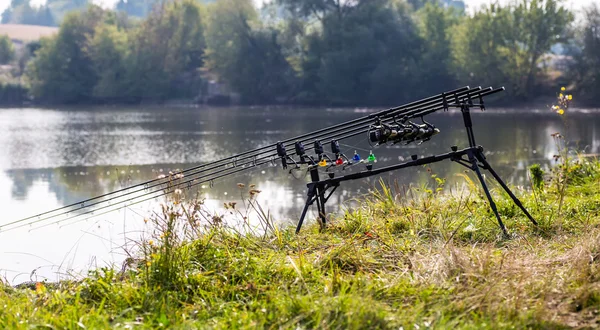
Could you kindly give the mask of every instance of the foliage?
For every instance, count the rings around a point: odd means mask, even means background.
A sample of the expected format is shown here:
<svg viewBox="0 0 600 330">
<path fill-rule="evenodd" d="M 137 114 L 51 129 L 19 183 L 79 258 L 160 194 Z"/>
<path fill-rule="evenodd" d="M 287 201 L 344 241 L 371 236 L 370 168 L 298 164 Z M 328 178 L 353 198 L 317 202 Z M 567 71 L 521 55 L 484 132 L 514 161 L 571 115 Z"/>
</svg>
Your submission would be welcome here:
<svg viewBox="0 0 600 330">
<path fill-rule="evenodd" d="M 552 45 L 565 40 L 565 36 L 568 26 L 573 19 L 572 14 L 559 5 L 559 0 L 520 0 L 505 6 L 494 4 L 484 8 L 473 16 L 463 21 L 457 37 L 454 41 L 454 48 L 453 53 L 456 63 L 456 68 L 461 80 L 466 81 L 487 81 L 494 85 L 506 85 L 513 96 L 524 98 L 534 94 L 538 81 L 539 74 L 541 70 L 539 64 L 541 57 L 549 51 Z"/>
<path fill-rule="evenodd" d="M 135 0 L 118 3 L 119 13 L 96 8 L 73 14 L 65 20 L 57 37 L 44 42 L 38 57 L 34 59 L 28 74 L 34 98 L 40 102 L 161 102 L 168 99 L 184 98 L 190 100 L 207 95 L 207 90 L 216 82 L 223 97 L 238 93 L 244 103 L 311 103 L 341 105 L 387 105 L 400 103 L 447 89 L 451 86 L 488 84 L 507 87 L 512 100 L 520 101 L 535 97 L 540 88 L 553 85 L 558 73 L 545 62 L 552 47 L 573 38 L 569 31 L 573 17 L 557 0 L 518 0 L 505 5 L 495 4 L 480 9 L 473 14 L 467 14 L 458 1 L 414 1 L 410 4 L 403 0 L 358 0 L 354 1 L 322 0 L 279 0 L 258 11 L 250 0 L 229 0 L 207 1 L 181 0 L 164 2 Z M 571 44 L 577 50 L 575 76 L 578 86 L 583 86 L 584 99 L 595 100 L 598 47 L 594 45 L 597 10 L 589 9 L 586 28 L 576 35 L 580 42 Z M 91 11 L 101 12 L 99 22 L 85 21 Z M 27 0 L 15 0 L 14 6 L 28 4 Z M 126 16 L 126 12 L 145 17 L 133 19 Z M 47 5 L 54 6 L 61 0 L 54 0 Z M 76 7 L 87 2 L 80 0 Z"/>
<path fill-rule="evenodd" d="M 130 41 L 131 48 L 127 63 L 127 83 L 129 87 L 127 91 L 128 96 L 137 101 L 146 100 L 163 100 L 170 96 L 193 95 L 199 91 L 194 83 L 199 72 L 194 72 L 203 65 L 205 45 L 202 8 L 193 0 L 186 0 L 162 6 L 157 6 L 145 21 L 131 31 Z"/>
<path fill-rule="evenodd" d="M 5 35 L 1 36 L 0 37 L 0 64 L 6 64 L 13 60 L 15 56 L 15 52 L 13 44 L 9 37 Z"/>
<path fill-rule="evenodd" d="M 594 4 L 585 10 L 585 18 L 583 26 L 581 26 L 578 32 L 577 45 L 577 50 L 574 55 L 575 61 L 573 67 L 573 77 L 577 82 L 578 92 L 584 101 L 590 102 L 598 100 L 598 90 L 600 90 L 600 6 Z"/>
<path fill-rule="evenodd" d="M 257 103 L 272 101 L 279 97 L 285 97 L 289 91 L 292 77 L 292 70 L 289 64 L 283 56 L 281 47 L 277 42 L 278 31 L 272 28 L 261 26 L 251 0 L 236 1 L 232 0 L 222 0 L 215 3 L 210 8 L 206 34 L 207 42 L 207 59 L 206 68 L 217 75 L 232 86 L 234 90 L 239 91 L 246 102 Z"/>
<path fill-rule="evenodd" d="M 88 102 L 93 95 L 93 91 L 98 79 L 92 60 L 86 50 L 88 43 L 88 37 L 93 34 L 97 26 L 102 23 L 106 13 L 101 8 L 94 6 L 89 6 L 86 12 L 69 14 L 65 19 L 57 36 L 43 40 L 41 48 L 37 52 L 35 60 L 30 63 L 28 75 L 31 87 L 31 92 L 34 98 L 47 102 L 58 103 Z"/>
<path fill-rule="evenodd" d="M 125 77 L 125 73 L 127 68 L 125 63 L 128 53 L 127 34 L 113 25 L 102 24 L 97 26 L 93 33 L 93 37 L 90 38 L 87 48 L 87 53 L 93 63 L 94 71 L 98 79 L 93 89 L 92 95 L 94 98 L 108 100 L 116 100 L 122 97 L 122 91 L 127 88 Z"/>
<path fill-rule="evenodd" d="M 534 188 L 539 190 L 543 188 L 544 184 L 544 172 L 540 165 L 541 164 L 534 164 L 529 167 L 532 183 Z"/>
<path fill-rule="evenodd" d="M 14 83 L 2 83 L 0 86 L 0 105 L 17 105 L 21 103 L 27 99 L 27 89 L 20 84 Z"/>
<path fill-rule="evenodd" d="M 40 326 L 56 328 L 122 328 L 136 326 L 146 328 L 268 328 L 287 329 L 310 328 L 376 329 L 423 328 L 434 329 L 563 328 L 596 326 L 600 298 L 600 230 L 600 163 L 586 159 L 590 174 L 566 190 L 564 215 L 557 217 L 553 209 L 559 198 L 557 191 L 551 188 L 538 192 L 542 201 L 537 209 L 531 206 L 537 203 L 529 192 L 516 189 L 517 194 L 541 225 L 536 229 L 516 208 L 509 197 L 496 190 L 495 197 L 499 210 L 513 234 L 511 239 L 503 238 L 482 193 L 459 186 L 435 196 L 414 187 L 383 186 L 359 205 L 332 220 L 324 231 L 315 224 L 304 227 L 298 236 L 291 228 L 276 228 L 267 217 L 253 226 L 244 218 L 242 226 L 224 223 L 221 218 L 206 212 L 201 202 L 180 194 L 163 207 L 163 212 L 147 223 L 152 234 L 124 264 L 120 272 L 107 268 L 92 271 L 88 277 L 59 283 L 37 283 L 30 288 L 13 288 L 0 282 L 0 328 L 27 329 Z M 230 212 L 246 216 L 239 205 L 228 203 Z"/>
<path fill-rule="evenodd" d="M 445 90 L 449 86 L 456 86 L 457 80 L 452 71 L 452 57 L 448 56 L 452 51 L 452 32 L 456 27 L 463 16 L 462 13 L 453 7 L 446 9 L 440 6 L 428 3 L 418 12 L 419 34 L 424 43 L 421 52 L 419 77 L 423 82 L 423 87 L 432 90 Z"/>
<path fill-rule="evenodd" d="M 44 40 L 34 59 L 30 64 L 27 74 L 31 87 L 31 93 L 36 100 L 55 103 L 98 102 L 126 102 L 146 100 L 162 100 L 169 96 L 190 95 L 197 91 L 197 69 L 203 65 L 203 55 L 205 47 L 201 8 L 192 0 L 186 0 L 159 7 L 139 26 L 132 28 L 116 13 L 104 10 L 96 6 L 91 6 L 84 12 L 71 14 L 66 17 L 56 37 Z"/>
<path fill-rule="evenodd" d="M 339 104 L 385 104 L 406 100 L 408 94 L 414 93 L 418 88 L 419 49 L 422 44 L 407 6 L 395 1 L 378 0 L 374 1 L 344 2 L 302 2 L 292 2 L 286 4 L 300 14 L 314 16 L 319 20 L 321 27 L 309 33 L 306 38 L 306 50 L 302 60 L 302 90 L 300 97 L 302 101 Z M 397 88 L 404 81 L 411 81 L 415 83 L 414 88 Z"/>
</svg>

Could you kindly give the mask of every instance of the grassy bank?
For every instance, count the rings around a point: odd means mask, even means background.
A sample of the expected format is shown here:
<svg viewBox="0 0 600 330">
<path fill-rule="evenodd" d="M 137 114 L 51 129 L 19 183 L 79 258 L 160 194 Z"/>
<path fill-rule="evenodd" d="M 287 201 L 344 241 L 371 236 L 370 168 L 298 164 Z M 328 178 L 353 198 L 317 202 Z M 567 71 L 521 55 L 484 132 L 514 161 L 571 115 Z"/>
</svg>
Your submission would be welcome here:
<svg viewBox="0 0 600 330">
<path fill-rule="evenodd" d="M 55 285 L 39 284 L 32 290 L 0 286 L 0 328 L 23 329 L 38 326 L 53 328 L 161 327 L 188 328 L 320 328 L 327 329 L 368 328 L 413 329 L 436 328 L 590 328 L 600 326 L 600 164 L 596 161 L 579 160 L 550 174 L 534 172 L 534 190 L 515 187 L 515 191 L 541 225 L 535 229 L 498 186 L 492 185 L 499 210 L 511 232 L 511 239 L 503 238 L 481 190 L 465 175 L 465 186 L 447 187 L 443 190 L 386 186 L 364 200 L 360 206 L 336 218 L 323 230 L 318 224 L 306 226 L 300 235 L 295 235 L 292 228 L 278 229 L 265 216 L 260 224 L 232 228 L 204 211 L 200 202 L 173 201 L 164 207 L 164 214 L 148 220 L 158 227 L 155 233 L 140 245 L 137 258 L 132 258 L 124 271 L 105 269 L 99 270 L 83 280 Z M 230 211 L 235 213 L 243 206 L 229 204 Z M 258 192 L 241 186 L 252 196 Z"/>
</svg>

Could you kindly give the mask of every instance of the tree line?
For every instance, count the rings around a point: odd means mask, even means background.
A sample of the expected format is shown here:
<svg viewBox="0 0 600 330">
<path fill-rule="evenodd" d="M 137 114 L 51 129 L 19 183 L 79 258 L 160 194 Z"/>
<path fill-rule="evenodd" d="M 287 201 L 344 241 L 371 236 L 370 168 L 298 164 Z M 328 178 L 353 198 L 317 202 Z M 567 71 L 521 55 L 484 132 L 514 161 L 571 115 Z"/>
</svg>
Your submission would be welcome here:
<svg viewBox="0 0 600 330">
<path fill-rule="evenodd" d="M 587 9 L 583 23 L 575 24 L 573 14 L 560 5 L 560 0 L 519 0 L 506 5 L 490 5 L 468 15 L 460 6 L 447 5 L 453 1 L 387 0 L 275 0 L 258 10 L 250 0 L 218 0 L 207 4 L 192 0 L 179 0 L 156 3 L 143 19 L 134 19 L 120 12 L 89 5 L 85 10 L 66 14 L 56 37 L 42 39 L 39 49 L 33 50 L 23 76 L 34 101 L 50 103 L 76 103 L 87 102 L 116 103 L 161 102 L 169 99 L 190 98 L 206 94 L 209 80 L 222 82 L 239 95 L 243 104 L 290 103 L 343 105 L 385 105 L 394 104 L 463 85 L 506 85 L 511 100 L 525 101 L 552 90 L 559 84 L 572 83 L 586 101 L 600 101 L 596 92 L 600 87 L 600 14 L 595 6 Z"/>
</svg>

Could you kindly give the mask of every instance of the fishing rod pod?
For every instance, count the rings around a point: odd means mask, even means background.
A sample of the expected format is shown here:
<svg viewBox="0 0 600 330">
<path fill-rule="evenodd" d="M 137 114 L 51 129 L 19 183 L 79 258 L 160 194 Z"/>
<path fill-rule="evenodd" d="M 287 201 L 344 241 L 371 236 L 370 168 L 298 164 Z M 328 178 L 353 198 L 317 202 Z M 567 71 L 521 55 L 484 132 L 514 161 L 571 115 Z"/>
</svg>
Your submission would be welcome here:
<svg viewBox="0 0 600 330">
<path fill-rule="evenodd" d="M 177 189 L 187 189 L 205 183 L 213 184 L 215 180 L 270 163 L 279 158 L 283 169 L 287 169 L 289 162 L 293 162 L 297 168 L 302 164 L 308 164 L 309 168 L 325 160 L 329 167 L 341 165 L 357 164 L 363 160 L 358 156 L 350 160 L 342 153 L 339 142 L 368 132 L 369 141 L 378 144 L 388 142 L 392 144 L 401 142 L 426 141 L 440 131 L 428 123 L 418 124 L 408 121 L 441 110 L 445 111 L 451 108 L 457 108 L 460 103 L 472 104 L 474 99 L 479 99 L 479 103 L 483 106 L 483 97 L 503 90 L 490 88 L 484 89 L 480 87 L 472 88 L 466 86 L 417 101 L 380 111 L 375 113 L 262 147 L 244 152 L 212 162 L 206 163 L 165 176 L 160 177 L 52 210 L 7 223 L 0 223 L 0 232 L 49 221 L 56 223 L 77 218 L 86 219 L 173 193 Z M 324 150 L 322 141 L 330 141 L 331 151 L 335 156 L 332 160 Z M 305 153 L 312 148 L 316 156 L 314 160 Z M 372 153 L 364 161 L 376 159 Z M 293 152 L 287 153 L 287 147 L 294 148 Z M 299 160 L 294 160 L 292 156 L 298 156 Z M 398 122 L 397 118 L 408 119 Z M 311 142 L 311 147 L 303 145 Z"/>
</svg>

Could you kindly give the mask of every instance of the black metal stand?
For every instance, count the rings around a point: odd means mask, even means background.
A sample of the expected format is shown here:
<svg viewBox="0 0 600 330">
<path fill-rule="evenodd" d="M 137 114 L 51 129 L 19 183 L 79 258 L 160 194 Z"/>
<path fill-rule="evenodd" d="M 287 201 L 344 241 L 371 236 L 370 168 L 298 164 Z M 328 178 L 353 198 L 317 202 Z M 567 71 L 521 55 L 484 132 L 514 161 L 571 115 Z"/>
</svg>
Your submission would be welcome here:
<svg viewBox="0 0 600 330">
<path fill-rule="evenodd" d="M 306 203 L 297 226 L 296 233 L 300 231 L 309 206 L 316 202 L 319 214 L 319 218 L 322 224 L 326 224 L 325 209 L 325 204 L 342 181 L 354 180 L 381 174 L 382 173 L 414 166 L 420 166 L 437 162 L 448 159 L 456 162 L 466 167 L 475 172 L 488 200 L 491 208 L 497 219 L 499 225 L 504 235 L 508 237 L 508 232 L 500 217 L 497 208 L 482 174 L 480 169 L 487 170 L 508 194 L 516 205 L 520 208 L 533 224 L 537 226 L 537 223 L 520 201 L 512 192 L 509 188 L 487 161 L 483 152 L 483 147 L 476 145 L 472 127 L 472 123 L 469 108 L 474 104 L 463 104 L 461 108 L 470 147 L 460 150 L 454 145 L 451 152 L 443 154 L 419 158 L 414 154 L 411 161 L 406 162 L 373 170 L 369 168 L 365 171 L 350 174 L 336 178 L 331 175 L 329 179 L 324 180 L 320 180 L 318 171 L 316 166 L 311 167 L 311 182 L 307 184 L 308 190 Z M 331 189 L 327 195 L 326 194 L 329 189 Z"/>
</svg>

